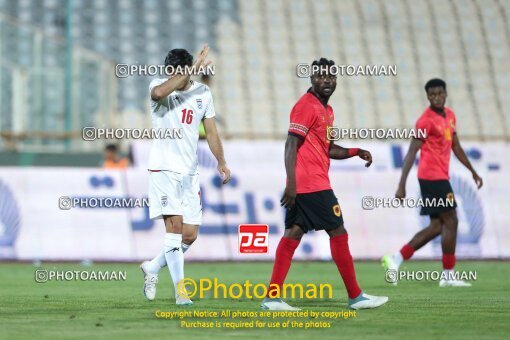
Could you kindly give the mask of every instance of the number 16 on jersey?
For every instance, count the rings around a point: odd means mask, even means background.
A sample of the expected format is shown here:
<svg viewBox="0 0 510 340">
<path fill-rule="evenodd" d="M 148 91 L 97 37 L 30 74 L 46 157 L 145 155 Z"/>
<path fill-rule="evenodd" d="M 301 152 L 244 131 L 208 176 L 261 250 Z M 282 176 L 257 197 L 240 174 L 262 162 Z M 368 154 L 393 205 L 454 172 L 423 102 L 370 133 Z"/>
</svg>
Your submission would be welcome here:
<svg viewBox="0 0 510 340">
<path fill-rule="evenodd" d="M 193 110 L 188 109 L 184 109 L 180 112 L 182 112 L 182 118 L 181 123 L 186 124 L 191 124 L 193 120 Z"/>
</svg>

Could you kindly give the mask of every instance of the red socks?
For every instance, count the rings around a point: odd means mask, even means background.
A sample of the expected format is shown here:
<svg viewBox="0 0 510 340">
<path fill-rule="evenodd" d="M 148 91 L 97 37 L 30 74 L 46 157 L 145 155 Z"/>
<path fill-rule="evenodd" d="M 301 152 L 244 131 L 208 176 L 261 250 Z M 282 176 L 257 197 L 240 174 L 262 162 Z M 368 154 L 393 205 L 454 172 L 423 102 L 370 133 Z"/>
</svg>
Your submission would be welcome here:
<svg viewBox="0 0 510 340">
<path fill-rule="evenodd" d="M 443 265 L 443 269 L 446 270 L 451 270 L 455 267 L 456 259 L 455 254 L 443 254 L 442 259 Z M 401 248 L 400 252 L 404 260 L 408 260 L 414 254 L 414 250 L 410 245 L 406 244 Z"/>
<path fill-rule="evenodd" d="M 289 271 L 294 253 L 300 242 L 299 240 L 282 237 L 278 245 L 276 252 L 274 265 L 271 279 L 270 284 L 277 284 L 280 288 L 280 293 L 282 293 L 281 288 Z M 276 289 L 268 289 L 268 297 L 274 297 L 276 296 L 271 296 L 271 292 Z M 276 295 L 276 292 L 272 293 Z"/>
<path fill-rule="evenodd" d="M 414 249 L 415 248 L 411 247 L 408 243 L 401 248 L 400 252 L 404 260 L 409 260 L 407 259 L 411 258 L 414 253 Z"/>
<path fill-rule="evenodd" d="M 330 245 L 332 257 L 341 275 L 348 293 L 349 298 L 353 299 L 359 296 L 361 292 L 362 292 L 357 283 L 352 256 L 351 256 L 348 244 L 348 234 L 343 234 L 330 238 Z"/>
<path fill-rule="evenodd" d="M 443 254 L 442 259 L 443 265 L 443 269 L 446 270 L 451 270 L 454 268 L 456 260 L 455 254 Z"/>
<path fill-rule="evenodd" d="M 330 239 L 331 254 L 336 265 L 344 282 L 349 298 L 353 299 L 359 296 L 362 292 L 357 283 L 352 256 L 351 256 L 348 244 L 348 234 L 341 234 Z M 282 237 L 277 247 L 274 265 L 270 285 L 275 284 L 282 287 L 291 265 L 293 254 L 301 241 Z M 272 297 L 271 294 L 274 289 L 268 289 L 268 297 Z"/>
</svg>

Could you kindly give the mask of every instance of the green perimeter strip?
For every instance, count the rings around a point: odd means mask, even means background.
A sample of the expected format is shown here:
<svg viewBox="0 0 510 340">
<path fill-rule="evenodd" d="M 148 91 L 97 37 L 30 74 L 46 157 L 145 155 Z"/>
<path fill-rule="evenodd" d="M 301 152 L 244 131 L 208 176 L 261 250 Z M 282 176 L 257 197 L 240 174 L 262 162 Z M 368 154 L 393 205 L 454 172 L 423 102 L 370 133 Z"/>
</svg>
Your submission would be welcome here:
<svg viewBox="0 0 510 340">
<path fill-rule="evenodd" d="M 0 166 L 21 166 L 36 167 L 40 166 L 69 167 L 89 167 L 98 168 L 102 166 L 102 153 L 65 153 L 67 154 L 51 153 L 23 152 L 18 153 L 8 152 L 0 152 Z"/>
<path fill-rule="evenodd" d="M 28 166 L 33 164 L 34 156 L 35 156 L 34 153 L 30 152 L 24 152 L 19 154 L 19 165 L 22 166 Z"/>
</svg>

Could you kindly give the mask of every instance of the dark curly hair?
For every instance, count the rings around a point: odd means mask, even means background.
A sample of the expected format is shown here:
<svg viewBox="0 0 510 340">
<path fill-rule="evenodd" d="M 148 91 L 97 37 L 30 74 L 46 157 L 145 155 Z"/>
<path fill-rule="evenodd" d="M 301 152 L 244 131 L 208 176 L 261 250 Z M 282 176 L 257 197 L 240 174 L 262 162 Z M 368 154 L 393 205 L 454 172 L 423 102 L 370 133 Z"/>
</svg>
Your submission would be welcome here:
<svg viewBox="0 0 510 340">
<path fill-rule="evenodd" d="M 165 66 L 170 66 L 174 67 L 183 66 L 192 66 L 193 58 L 193 56 L 185 49 L 171 49 L 173 50 L 169 51 L 165 59 Z"/>
<path fill-rule="evenodd" d="M 335 62 L 326 58 L 321 58 L 318 60 L 314 60 L 312 63 L 312 71 L 313 71 L 311 75 L 313 76 L 316 72 L 317 70 L 320 74 L 323 71 L 328 70 L 330 67 L 335 65 Z"/>
<path fill-rule="evenodd" d="M 424 88 L 427 93 L 429 88 L 438 87 L 443 87 L 443 88 L 446 92 L 446 83 L 444 80 L 437 78 L 433 78 L 426 83 Z"/>
</svg>

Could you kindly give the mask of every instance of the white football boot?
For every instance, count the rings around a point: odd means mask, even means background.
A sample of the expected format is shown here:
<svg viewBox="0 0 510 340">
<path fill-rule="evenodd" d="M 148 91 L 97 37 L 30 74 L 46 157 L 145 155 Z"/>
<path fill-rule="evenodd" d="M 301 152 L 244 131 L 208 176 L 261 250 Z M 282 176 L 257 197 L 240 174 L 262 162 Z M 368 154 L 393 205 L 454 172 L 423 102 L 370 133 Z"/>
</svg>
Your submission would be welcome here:
<svg viewBox="0 0 510 340">
<path fill-rule="evenodd" d="M 443 270 L 439 284 L 439 287 L 471 287 L 471 283 L 461 280 L 457 279 L 457 277 L 454 270 Z"/>
<path fill-rule="evenodd" d="M 388 301 L 388 297 L 384 296 L 373 296 L 366 294 L 363 291 L 357 298 L 353 299 L 349 299 L 349 307 L 356 310 L 363 309 L 370 309 L 378 307 L 384 304 Z"/>
<path fill-rule="evenodd" d="M 385 276 L 386 282 L 387 282 L 393 285 L 397 285 L 398 283 L 398 272 L 399 266 L 393 255 L 386 255 L 382 257 L 381 262 L 382 266 L 385 268 L 386 272 L 386 278 Z"/>
<path fill-rule="evenodd" d="M 140 266 L 140 270 L 141 269 L 144 276 L 144 284 L 143 289 L 144 295 L 147 299 L 151 301 L 155 299 L 156 293 L 156 285 L 158 282 L 158 274 L 150 274 L 146 268 L 148 261 L 144 261 Z"/>
<path fill-rule="evenodd" d="M 262 310 L 277 311 L 298 311 L 302 309 L 294 307 L 293 307 L 289 305 L 281 299 L 279 298 L 266 298 L 262 301 L 261 306 Z"/>
<path fill-rule="evenodd" d="M 193 305 L 193 302 L 186 296 L 182 296 L 178 294 L 176 294 L 176 305 L 181 306 Z"/>
</svg>

